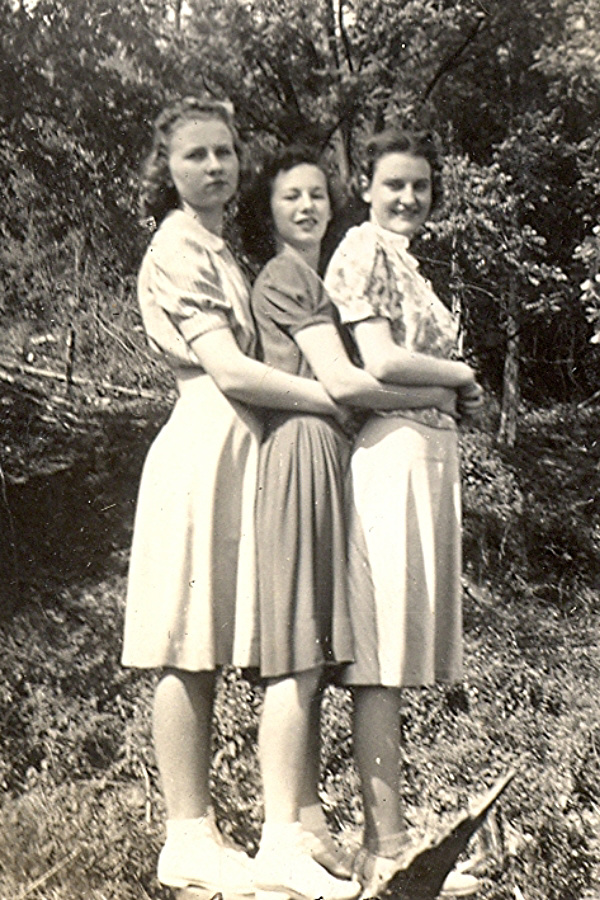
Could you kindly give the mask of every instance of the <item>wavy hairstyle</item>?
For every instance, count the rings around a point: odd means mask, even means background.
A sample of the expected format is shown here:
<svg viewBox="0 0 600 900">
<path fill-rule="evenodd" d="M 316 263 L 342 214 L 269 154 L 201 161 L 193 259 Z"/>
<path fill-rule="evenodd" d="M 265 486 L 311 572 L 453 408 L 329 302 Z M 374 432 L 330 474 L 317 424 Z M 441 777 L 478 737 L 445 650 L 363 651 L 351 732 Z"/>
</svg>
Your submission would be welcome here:
<svg viewBox="0 0 600 900">
<path fill-rule="evenodd" d="M 218 119 L 228 127 L 232 135 L 236 153 L 240 156 L 241 149 L 233 118 L 233 107 L 230 103 L 207 96 L 188 96 L 173 101 L 166 106 L 155 121 L 152 147 L 142 167 L 140 183 L 139 212 L 142 220 L 153 219 L 158 226 L 168 212 L 179 207 L 179 197 L 171 177 L 168 163 L 169 159 L 169 145 L 171 137 L 178 126 L 185 122 L 199 119 L 210 120 Z"/>
<path fill-rule="evenodd" d="M 377 163 L 381 158 L 390 153 L 404 153 L 414 157 L 424 158 L 430 164 L 432 176 L 432 209 L 438 208 L 443 194 L 441 172 L 441 160 L 433 137 L 430 132 L 405 130 L 389 128 L 371 136 L 364 148 L 363 169 L 364 175 L 370 184 L 372 180 Z"/>
<path fill-rule="evenodd" d="M 253 261 L 263 266 L 275 254 L 277 249 L 274 222 L 271 207 L 271 200 L 274 182 L 279 172 L 287 172 L 299 165 L 307 164 L 316 166 L 325 174 L 333 219 L 339 207 L 339 200 L 330 175 L 323 161 L 322 155 L 316 148 L 300 143 L 293 143 L 279 150 L 267 157 L 262 166 L 251 181 L 249 186 L 242 194 L 239 204 L 237 219 L 241 239 L 244 250 Z"/>
</svg>

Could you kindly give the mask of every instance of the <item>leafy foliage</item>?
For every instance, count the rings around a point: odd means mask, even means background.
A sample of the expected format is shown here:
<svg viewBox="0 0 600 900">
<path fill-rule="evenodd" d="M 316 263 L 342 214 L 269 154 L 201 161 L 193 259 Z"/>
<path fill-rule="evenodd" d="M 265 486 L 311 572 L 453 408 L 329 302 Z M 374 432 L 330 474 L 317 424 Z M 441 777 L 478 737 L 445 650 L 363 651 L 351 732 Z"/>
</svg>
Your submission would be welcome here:
<svg viewBox="0 0 600 900">
<path fill-rule="evenodd" d="M 597 351 L 588 339 L 597 319 L 593 288 L 595 271 L 592 230 L 599 216 L 598 141 L 593 125 L 598 108 L 597 42 L 589 37 L 596 5 L 552 0 L 447 3 L 421 0 L 392 4 L 379 0 L 326 0 L 273 2 L 269 0 L 146 0 L 142 3 L 71 0 L 18 5 L 4 0 L 0 19 L 1 69 L 7 88 L 0 100 L 0 306 L 7 321 L 20 323 L 32 335 L 41 328 L 60 334 L 71 328 L 78 341 L 77 364 L 130 384 L 141 367 L 145 384 L 153 380 L 152 368 L 136 353 L 122 353 L 139 326 L 133 294 L 135 273 L 146 237 L 135 225 L 136 172 L 149 136 L 150 122 L 168 95 L 207 90 L 233 99 L 251 164 L 266 146 L 300 135 L 326 146 L 349 197 L 355 192 L 363 133 L 393 121 L 433 128 L 446 147 L 446 206 L 427 236 L 424 253 L 442 295 L 463 315 L 465 348 L 477 362 L 488 388 L 502 396 L 514 421 L 520 393 L 537 402 L 585 397 L 595 390 L 600 371 Z M 116 322 L 115 307 L 128 311 Z"/>
</svg>

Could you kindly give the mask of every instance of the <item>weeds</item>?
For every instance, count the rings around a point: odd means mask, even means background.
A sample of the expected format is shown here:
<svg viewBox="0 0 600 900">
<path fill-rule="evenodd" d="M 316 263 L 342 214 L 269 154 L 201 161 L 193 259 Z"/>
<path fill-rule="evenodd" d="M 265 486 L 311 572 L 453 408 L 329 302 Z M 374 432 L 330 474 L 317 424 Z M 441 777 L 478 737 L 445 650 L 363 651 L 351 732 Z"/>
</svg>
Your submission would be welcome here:
<svg viewBox="0 0 600 900">
<path fill-rule="evenodd" d="M 600 776 L 600 667 L 598 661 L 598 459 L 593 410 L 531 415 L 522 425 L 522 446 L 509 456 L 498 451 L 487 434 L 473 430 L 464 437 L 465 505 L 465 680 L 461 685 L 406 691 L 401 723 L 404 749 L 403 792 L 408 816 L 416 821 L 453 812 L 515 762 L 519 773 L 492 822 L 483 870 L 488 900 L 567 900 L 593 896 L 598 875 L 600 816 L 596 797 Z M 67 447 L 77 472 L 48 473 L 35 484 L 12 485 L 11 503 L 20 535 L 27 534 L 24 604 L 4 620 L 0 661 L 0 896 L 9 900 L 158 900 L 170 895 L 155 882 L 155 859 L 163 837 L 163 807 L 151 748 L 150 707 L 154 676 L 124 670 L 119 664 L 126 558 L 139 466 L 160 418 L 129 418 L 122 411 L 99 421 L 91 440 L 81 435 Z M 260 688 L 234 671 L 226 671 L 218 691 L 212 781 L 218 817 L 225 831 L 252 852 L 256 847 L 263 812 L 255 743 L 262 697 Z M 325 692 L 322 715 L 322 801 L 332 832 L 348 842 L 361 830 L 362 814 L 358 777 L 352 761 L 351 704 L 348 693 L 331 685 Z M 90 498 L 97 508 L 111 507 L 104 518 L 89 514 Z M 53 526 L 54 551 L 42 533 Z"/>
</svg>

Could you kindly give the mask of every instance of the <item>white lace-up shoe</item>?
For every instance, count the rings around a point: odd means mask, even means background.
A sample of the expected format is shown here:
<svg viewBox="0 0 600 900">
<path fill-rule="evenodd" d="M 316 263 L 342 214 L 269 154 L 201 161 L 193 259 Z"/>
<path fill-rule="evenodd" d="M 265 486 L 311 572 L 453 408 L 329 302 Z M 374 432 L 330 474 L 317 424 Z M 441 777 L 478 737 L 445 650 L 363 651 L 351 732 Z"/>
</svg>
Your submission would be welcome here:
<svg viewBox="0 0 600 900">
<path fill-rule="evenodd" d="M 212 814 L 210 814 L 204 818 L 187 821 L 184 827 L 181 822 L 169 833 L 169 822 L 167 840 L 159 855 L 157 876 L 161 883 L 176 888 L 195 886 L 219 893 L 242 898 L 254 894 L 254 862 L 242 851 L 225 845 Z"/>
<path fill-rule="evenodd" d="M 337 846 L 329 832 L 315 831 L 303 828 L 302 839 L 303 846 L 312 857 L 316 861 L 335 877 L 343 879 L 351 879 L 353 870 L 352 865 L 354 856 L 352 852 L 346 852 Z"/>
<path fill-rule="evenodd" d="M 265 839 L 265 831 L 255 863 L 256 900 L 318 900 L 354 900 L 362 890 L 358 882 L 336 878 L 314 860 L 306 848 L 304 834 L 300 824 L 291 825 L 283 826 L 275 835 L 271 832 L 269 837 Z"/>
</svg>

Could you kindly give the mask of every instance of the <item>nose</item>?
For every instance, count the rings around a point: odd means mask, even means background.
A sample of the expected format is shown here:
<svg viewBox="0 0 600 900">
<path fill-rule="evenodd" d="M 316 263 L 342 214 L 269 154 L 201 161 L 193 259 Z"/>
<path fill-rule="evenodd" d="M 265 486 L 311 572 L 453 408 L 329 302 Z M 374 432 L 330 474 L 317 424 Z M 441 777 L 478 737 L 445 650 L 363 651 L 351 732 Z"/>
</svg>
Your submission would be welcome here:
<svg viewBox="0 0 600 900">
<path fill-rule="evenodd" d="M 414 189 L 412 184 L 405 184 L 400 192 L 400 199 L 402 204 L 406 207 L 412 207 L 416 205 L 416 197 Z"/>
<path fill-rule="evenodd" d="M 207 155 L 207 168 L 211 171 L 220 170 L 222 167 L 221 159 L 219 157 L 215 152 L 209 151 Z"/>
<path fill-rule="evenodd" d="M 300 206 L 302 210 L 312 209 L 314 206 L 314 201 L 311 193 L 307 191 L 303 191 L 300 196 Z"/>
</svg>

